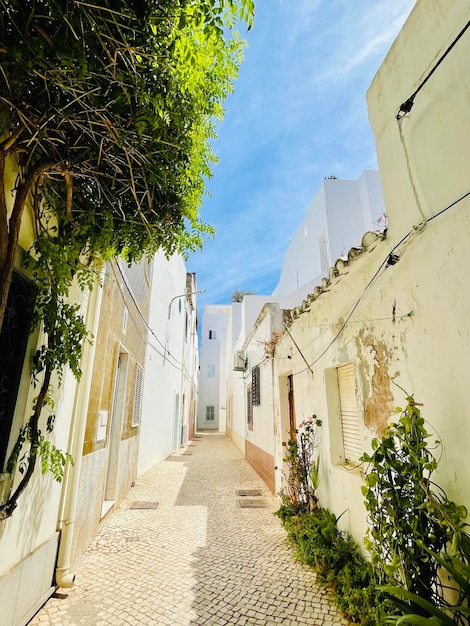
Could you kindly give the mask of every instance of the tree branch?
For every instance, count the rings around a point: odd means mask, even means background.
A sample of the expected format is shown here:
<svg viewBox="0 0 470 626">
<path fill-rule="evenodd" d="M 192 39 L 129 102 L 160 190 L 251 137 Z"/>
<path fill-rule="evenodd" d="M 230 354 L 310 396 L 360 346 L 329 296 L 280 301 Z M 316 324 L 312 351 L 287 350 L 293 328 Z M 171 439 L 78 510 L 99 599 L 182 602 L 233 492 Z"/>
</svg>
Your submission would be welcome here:
<svg viewBox="0 0 470 626">
<path fill-rule="evenodd" d="M 1 151 L 0 154 L 0 268 L 4 266 L 7 257 L 8 241 L 8 214 L 6 202 L 5 187 L 5 183 L 4 179 L 5 173 L 5 163 L 6 157 L 5 152 Z"/>
<path fill-rule="evenodd" d="M 44 377 L 40 392 L 36 400 L 34 411 L 29 423 L 30 433 L 30 440 L 28 466 L 24 475 L 15 491 L 4 504 L 0 506 L 0 521 L 11 517 L 17 506 L 17 500 L 26 488 L 29 483 L 35 468 L 38 453 L 39 433 L 38 426 L 39 420 L 49 387 L 52 374 L 52 365 L 47 363 Z"/>
</svg>

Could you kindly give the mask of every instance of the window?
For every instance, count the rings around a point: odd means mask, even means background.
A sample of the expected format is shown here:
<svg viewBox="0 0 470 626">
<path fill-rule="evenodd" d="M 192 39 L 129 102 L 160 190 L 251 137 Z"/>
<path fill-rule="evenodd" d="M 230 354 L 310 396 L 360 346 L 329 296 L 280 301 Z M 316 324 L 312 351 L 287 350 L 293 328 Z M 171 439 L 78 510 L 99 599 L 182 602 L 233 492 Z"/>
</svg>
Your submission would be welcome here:
<svg viewBox="0 0 470 626">
<path fill-rule="evenodd" d="M 208 364 L 207 367 L 207 378 L 215 378 L 215 364 Z"/>
<path fill-rule="evenodd" d="M 215 419 L 215 407 L 213 406 L 206 406 L 206 421 L 214 421 Z"/>
<path fill-rule="evenodd" d="M 257 406 L 261 404 L 260 397 L 260 366 L 255 366 L 252 370 L 252 405 Z"/>
<path fill-rule="evenodd" d="M 216 338 L 216 331 L 214 330 L 209 330 L 209 334 L 208 336 L 209 340 L 215 340 Z"/>
<path fill-rule="evenodd" d="M 27 343 L 31 311 L 31 287 L 29 282 L 14 272 L 7 302 L 4 322 L 0 338 L 0 472 L 2 471 L 6 456 L 23 366 Z"/>
<path fill-rule="evenodd" d="M 357 403 L 355 377 L 353 364 L 352 363 L 337 368 L 337 374 L 341 423 L 341 427 L 344 453 L 343 457 L 345 462 L 357 462 L 363 453 L 360 434 L 358 408 Z"/>
<path fill-rule="evenodd" d="M 252 389 L 248 386 L 247 393 L 247 420 L 248 428 L 249 430 L 253 430 L 253 420 Z"/>
<path fill-rule="evenodd" d="M 132 421 L 132 426 L 137 426 L 140 424 L 141 416 L 142 392 L 143 390 L 143 371 L 141 367 L 137 365 L 136 372 L 136 378 L 135 385 L 133 406 Z"/>
</svg>

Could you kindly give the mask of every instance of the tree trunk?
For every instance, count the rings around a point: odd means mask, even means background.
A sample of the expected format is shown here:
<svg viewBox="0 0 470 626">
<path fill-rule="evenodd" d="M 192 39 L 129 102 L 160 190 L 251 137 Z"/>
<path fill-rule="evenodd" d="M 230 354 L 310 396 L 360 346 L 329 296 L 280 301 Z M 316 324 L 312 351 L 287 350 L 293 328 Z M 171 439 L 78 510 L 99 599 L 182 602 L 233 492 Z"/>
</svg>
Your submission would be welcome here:
<svg viewBox="0 0 470 626">
<path fill-rule="evenodd" d="M 0 151 L 0 268 L 0 333 L 2 328 L 6 309 L 7 300 L 12 278 L 15 262 L 15 258 L 23 214 L 28 196 L 38 178 L 45 172 L 54 167 L 54 164 L 46 163 L 38 165 L 26 173 L 22 180 L 18 183 L 11 215 L 8 217 L 5 199 L 5 180 L 4 175 L 6 154 Z"/>
</svg>

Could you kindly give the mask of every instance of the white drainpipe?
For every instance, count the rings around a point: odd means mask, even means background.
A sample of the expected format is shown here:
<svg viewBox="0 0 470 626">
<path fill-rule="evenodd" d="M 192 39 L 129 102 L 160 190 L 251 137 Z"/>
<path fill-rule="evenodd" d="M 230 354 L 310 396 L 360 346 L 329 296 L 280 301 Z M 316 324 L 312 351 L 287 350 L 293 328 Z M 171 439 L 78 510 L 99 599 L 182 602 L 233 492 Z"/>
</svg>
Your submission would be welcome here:
<svg viewBox="0 0 470 626">
<path fill-rule="evenodd" d="M 93 343 L 86 342 L 84 346 L 81 361 L 82 376 L 76 390 L 69 442 L 69 452 L 74 460 L 74 466 L 69 465 L 64 488 L 64 500 L 61 518 L 61 530 L 55 578 L 57 586 L 65 588 L 72 587 L 75 579 L 75 574 L 70 571 L 71 564 L 70 562 L 75 521 L 84 438 L 92 378 L 95 349 L 100 314 L 103 288 L 98 283 L 91 293 L 86 316 L 87 328 L 93 336 Z M 99 280 L 102 284 L 105 268 L 104 262 L 100 268 Z"/>
</svg>

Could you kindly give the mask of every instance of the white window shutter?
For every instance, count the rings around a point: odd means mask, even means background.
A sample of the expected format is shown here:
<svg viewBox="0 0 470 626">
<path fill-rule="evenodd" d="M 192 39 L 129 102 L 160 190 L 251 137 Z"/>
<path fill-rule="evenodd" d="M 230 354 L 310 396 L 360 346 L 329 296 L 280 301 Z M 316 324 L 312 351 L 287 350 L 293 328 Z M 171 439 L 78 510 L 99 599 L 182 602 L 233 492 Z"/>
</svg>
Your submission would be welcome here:
<svg viewBox="0 0 470 626">
<path fill-rule="evenodd" d="M 344 455 L 345 462 L 357 462 L 363 453 L 359 423 L 359 414 L 356 395 L 356 385 L 353 364 L 348 364 L 337 368 L 340 405 Z"/>
</svg>

